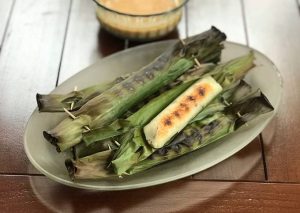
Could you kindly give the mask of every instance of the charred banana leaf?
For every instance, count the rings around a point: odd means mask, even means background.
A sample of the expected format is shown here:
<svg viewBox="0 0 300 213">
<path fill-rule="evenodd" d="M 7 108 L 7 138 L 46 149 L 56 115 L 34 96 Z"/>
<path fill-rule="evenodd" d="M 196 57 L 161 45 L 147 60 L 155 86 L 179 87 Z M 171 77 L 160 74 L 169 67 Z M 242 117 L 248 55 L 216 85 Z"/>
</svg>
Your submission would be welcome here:
<svg viewBox="0 0 300 213">
<path fill-rule="evenodd" d="M 243 102 L 227 108 L 224 113 L 217 113 L 200 121 L 197 121 L 189 125 L 166 146 L 157 150 L 145 160 L 140 162 L 126 172 L 129 175 L 146 170 L 154 166 L 168 161 L 174 159 L 210 144 L 227 135 L 232 133 L 242 126 L 246 123 L 260 115 L 274 110 L 272 106 L 262 93 L 257 97 L 251 97 Z"/>
<path fill-rule="evenodd" d="M 134 105 L 157 91 L 164 86 L 166 86 L 192 67 L 194 66 L 194 59 L 197 58 L 201 63 L 214 62 L 219 61 L 223 45 L 220 43 L 225 40 L 226 36 L 214 27 L 210 31 L 185 39 L 184 44 L 178 42 L 168 49 L 151 63 L 121 82 L 92 99 L 82 106 L 79 110 L 74 112 L 76 119 L 65 119 L 56 127 L 49 131 L 44 132 L 45 138 L 55 145 L 59 151 L 63 151 L 77 144 L 81 141 L 85 125 L 90 129 L 98 128 L 108 124 L 118 118 Z M 70 132 L 65 130 L 72 130 Z"/>
</svg>

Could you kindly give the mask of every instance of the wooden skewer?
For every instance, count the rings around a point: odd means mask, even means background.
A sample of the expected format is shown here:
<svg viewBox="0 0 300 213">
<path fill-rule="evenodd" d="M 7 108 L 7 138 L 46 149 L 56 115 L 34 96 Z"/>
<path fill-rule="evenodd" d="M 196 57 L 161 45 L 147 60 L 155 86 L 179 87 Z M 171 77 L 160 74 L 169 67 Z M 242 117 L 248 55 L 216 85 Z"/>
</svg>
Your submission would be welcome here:
<svg viewBox="0 0 300 213">
<path fill-rule="evenodd" d="M 197 67 L 201 67 L 201 65 L 199 61 L 198 62 L 197 58 L 194 58 L 195 64 L 196 62 Z"/>
<path fill-rule="evenodd" d="M 88 126 L 84 126 L 84 127 L 87 131 L 91 131 L 91 130 Z"/>
<path fill-rule="evenodd" d="M 66 113 L 73 119 L 74 119 L 78 118 L 70 112 L 70 111 L 65 108 L 63 108 Z"/>
<path fill-rule="evenodd" d="M 230 104 L 231 103 L 228 103 L 225 99 L 224 102 L 228 107 Z"/>
<path fill-rule="evenodd" d="M 238 117 L 241 118 L 243 116 L 239 113 L 241 112 L 237 112 Z M 246 122 L 245 125 L 247 127 L 250 125 Z"/>
<path fill-rule="evenodd" d="M 106 168 L 109 168 L 111 164 L 111 163 L 110 161 Z"/>
<path fill-rule="evenodd" d="M 114 140 L 114 143 L 118 146 L 120 146 L 120 142 L 119 144 L 118 141 Z"/>
<path fill-rule="evenodd" d="M 74 106 L 74 102 L 71 102 L 70 110 L 73 110 Z M 76 86 L 75 86 L 73 91 L 76 92 L 78 91 L 78 87 Z"/>
<path fill-rule="evenodd" d="M 74 102 L 71 102 L 70 110 L 73 110 L 74 104 Z"/>
<path fill-rule="evenodd" d="M 70 112 L 70 111 L 65 108 L 63 108 L 66 113 L 73 119 L 74 119 L 78 118 Z M 87 126 L 84 126 L 84 128 L 88 131 L 92 130 Z"/>
<path fill-rule="evenodd" d="M 239 113 L 241 112 L 237 112 L 238 117 L 241 118 L 243 116 Z"/>
</svg>

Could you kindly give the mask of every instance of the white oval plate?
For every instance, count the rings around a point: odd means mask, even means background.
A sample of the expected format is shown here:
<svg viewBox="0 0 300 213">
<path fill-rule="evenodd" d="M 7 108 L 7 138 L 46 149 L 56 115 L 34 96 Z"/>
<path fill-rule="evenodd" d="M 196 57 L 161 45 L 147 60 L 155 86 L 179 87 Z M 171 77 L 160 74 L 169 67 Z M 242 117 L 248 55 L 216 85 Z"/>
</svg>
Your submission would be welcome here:
<svg viewBox="0 0 300 213">
<path fill-rule="evenodd" d="M 103 180 L 76 181 L 76 182 L 71 181 L 64 164 L 66 154 L 56 152 L 55 148 L 43 138 L 42 131 L 53 128 L 62 118 L 66 116 L 64 113 L 39 113 L 37 109 L 34 111 L 29 120 L 25 132 L 24 141 L 25 151 L 32 164 L 42 173 L 51 179 L 63 184 L 80 188 L 100 190 L 121 190 L 138 188 L 151 186 L 168 182 L 189 176 L 204 170 L 224 160 L 240 150 L 252 141 L 265 127 L 270 121 L 277 109 L 279 104 L 282 91 L 282 81 L 279 72 L 271 61 L 265 56 L 259 52 L 254 50 L 256 59 L 256 66 L 246 77 L 246 81 L 255 87 L 259 87 L 268 98 L 274 107 L 274 112 L 268 113 L 250 122 L 248 126 L 243 127 L 233 134 L 220 140 L 220 141 L 162 165 L 153 168 L 139 174 L 122 178 L 115 178 Z M 105 58 L 78 73 L 53 90 L 53 93 L 65 93 L 73 90 L 74 86 L 78 86 L 79 89 L 102 82 L 106 82 L 126 73 L 134 71 L 150 62 L 170 45 L 175 41 L 164 41 L 137 47 L 120 52 Z M 250 48 L 236 43 L 226 42 L 222 55 L 222 61 L 227 61 L 231 59 L 245 54 L 249 52 Z"/>
</svg>

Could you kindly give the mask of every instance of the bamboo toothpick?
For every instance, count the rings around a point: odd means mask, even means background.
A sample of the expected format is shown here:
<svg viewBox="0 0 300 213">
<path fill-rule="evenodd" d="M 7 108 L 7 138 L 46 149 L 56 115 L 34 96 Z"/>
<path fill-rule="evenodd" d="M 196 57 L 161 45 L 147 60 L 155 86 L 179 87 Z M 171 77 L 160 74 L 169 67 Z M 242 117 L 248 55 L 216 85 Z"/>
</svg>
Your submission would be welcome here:
<svg viewBox="0 0 300 213">
<path fill-rule="evenodd" d="M 88 126 L 84 126 L 84 127 L 87 131 L 91 131 L 91 130 Z"/>
<path fill-rule="evenodd" d="M 236 113 L 239 118 L 242 118 L 242 114 L 241 116 L 240 112 L 238 112 Z M 247 127 L 250 125 L 246 122 L 244 125 Z"/>
<path fill-rule="evenodd" d="M 70 111 L 65 108 L 63 108 L 66 113 L 73 119 L 74 119 L 78 118 L 70 112 Z"/>
<path fill-rule="evenodd" d="M 74 104 L 74 102 L 71 102 L 70 110 L 73 110 Z"/>
<path fill-rule="evenodd" d="M 70 110 L 73 110 L 74 106 L 74 102 L 75 101 L 71 102 Z M 76 85 L 73 90 L 75 92 L 79 91 L 78 90 L 78 87 Z"/>
<path fill-rule="evenodd" d="M 236 113 L 239 118 L 241 118 L 243 116 L 239 113 L 241 112 L 238 112 Z"/>
<path fill-rule="evenodd" d="M 114 143 L 118 146 L 120 146 L 120 142 L 119 144 L 118 141 L 114 140 Z"/>
<path fill-rule="evenodd" d="M 226 101 L 228 100 L 224 100 L 225 105 L 228 106 L 231 104 Z"/>
<path fill-rule="evenodd" d="M 109 168 L 112 163 L 110 161 L 106 168 Z"/>
<path fill-rule="evenodd" d="M 70 112 L 70 111 L 65 108 L 63 108 L 66 113 L 73 119 L 74 119 L 78 118 Z M 87 131 L 91 131 L 91 130 L 88 126 L 84 126 L 84 127 Z"/>
<path fill-rule="evenodd" d="M 196 62 L 197 67 L 201 67 L 201 65 L 197 58 L 194 58 L 195 64 Z"/>
</svg>

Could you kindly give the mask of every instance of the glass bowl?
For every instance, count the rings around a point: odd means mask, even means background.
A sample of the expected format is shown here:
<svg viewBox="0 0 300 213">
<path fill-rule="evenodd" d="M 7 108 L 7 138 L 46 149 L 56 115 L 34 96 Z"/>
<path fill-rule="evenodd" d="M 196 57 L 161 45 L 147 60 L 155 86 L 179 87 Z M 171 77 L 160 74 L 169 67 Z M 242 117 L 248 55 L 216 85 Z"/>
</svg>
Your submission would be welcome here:
<svg viewBox="0 0 300 213">
<path fill-rule="evenodd" d="M 182 16 L 182 11 L 183 7 L 187 2 L 189 0 L 177 0 L 178 3 L 177 6 L 170 10 L 164 12 L 144 15 L 128 14 L 111 9 L 102 4 L 99 1 L 95 0 L 94 1 L 97 5 L 96 13 L 102 27 L 116 36 L 133 40 L 151 40 L 156 39 L 162 37 L 175 29 Z"/>
</svg>

